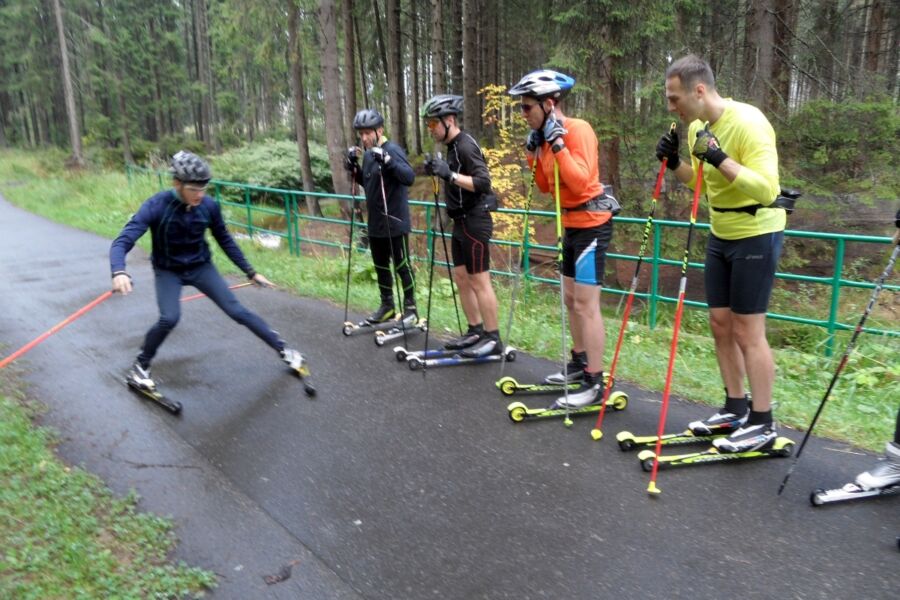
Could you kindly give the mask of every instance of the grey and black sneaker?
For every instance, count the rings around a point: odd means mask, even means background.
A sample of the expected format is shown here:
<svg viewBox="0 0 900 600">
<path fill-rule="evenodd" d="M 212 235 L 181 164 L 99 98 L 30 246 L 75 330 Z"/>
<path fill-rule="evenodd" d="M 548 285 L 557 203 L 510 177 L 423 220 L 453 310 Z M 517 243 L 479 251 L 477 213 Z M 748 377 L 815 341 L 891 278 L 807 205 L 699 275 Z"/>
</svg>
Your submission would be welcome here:
<svg viewBox="0 0 900 600">
<path fill-rule="evenodd" d="M 460 356 L 471 358 L 476 358 L 495 355 L 501 355 L 504 349 L 503 345 L 499 338 L 499 335 L 495 333 L 484 333 L 476 343 L 464 349 L 460 352 Z"/>
<path fill-rule="evenodd" d="M 379 308 L 374 311 L 370 316 L 366 318 L 366 321 L 372 325 L 382 323 L 394 318 L 396 314 L 395 309 L 392 302 L 388 303 L 383 301 Z"/>
<path fill-rule="evenodd" d="M 475 345 L 481 339 L 484 334 L 484 330 L 482 325 L 474 326 L 470 325 L 468 330 L 463 335 L 448 342 L 444 346 L 446 350 L 460 350 Z"/>
<path fill-rule="evenodd" d="M 584 372 L 587 366 L 587 355 L 585 351 L 579 352 L 572 350 L 571 353 L 572 359 L 567 363 L 565 373 L 562 371 L 549 375 L 544 378 L 544 382 L 550 384 L 557 384 L 561 385 L 567 382 L 575 382 L 584 379 Z"/>
<path fill-rule="evenodd" d="M 566 395 L 561 396 L 555 401 L 554 406 L 560 408 L 565 408 L 574 409 L 596 404 L 602 402 L 604 390 L 604 383 L 602 377 L 602 373 L 592 374 L 588 372 L 584 372 L 583 378 L 578 388 L 571 391 Z"/>
<path fill-rule="evenodd" d="M 414 303 L 404 303 L 403 311 L 401 319 L 407 324 L 415 324 L 418 320 L 417 306 Z"/>
<path fill-rule="evenodd" d="M 719 450 L 728 453 L 748 452 L 765 448 L 774 443 L 777 436 L 777 431 L 774 422 L 761 424 L 743 425 L 726 437 L 715 439 L 712 444 Z"/>
<path fill-rule="evenodd" d="M 126 380 L 133 385 L 139 388 L 151 391 L 156 389 L 156 385 L 151 376 L 151 372 L 149 366 L 145 367 L 142 366 L 139 361 L 135 361 L 126 376 Z"/>
<path fill-rule="evenodd" d="M 297 350 L 285 347 L 280 353 L 282 360 L 293 370 L 299 371 L 304 367 L 306 360 L 304 356 Z"/>
<path fill-rule="evenodd" d="M 880 459 L 871 469 L 858 475 L 855 480 L 857 485 L 866 490 L 878 489 L 885 488 L 892 485 L 900 484 L 900 445 L 894 442 L 888 442 L 886 445 L 886 456 Z"/>
</svg>

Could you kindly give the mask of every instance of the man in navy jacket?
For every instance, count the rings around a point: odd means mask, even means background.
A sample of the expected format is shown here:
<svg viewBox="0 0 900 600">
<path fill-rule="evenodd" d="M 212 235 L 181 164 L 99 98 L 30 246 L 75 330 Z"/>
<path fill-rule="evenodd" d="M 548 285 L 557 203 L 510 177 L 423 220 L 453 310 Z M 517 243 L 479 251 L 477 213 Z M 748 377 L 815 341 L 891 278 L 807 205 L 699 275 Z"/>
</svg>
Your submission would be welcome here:
<svg viewBox="0 0 900 600">
<path fill-rule="evenodd" d="M 170 169 L 173 179 L 173 188 L 159 193 L 146 200 L 125 226 L 112 244 L 110 252 L 113 291 L 126 295 L 132 291 L 131 279 L 126 270 L 126 255 L 149 227 L 152 237 L 152 264 L 154 269 L 156 293 L 160 317 L 147 333 L 141 350 L 127 376 L 136 386 L 146 389 L 156 388 L 150 373 L 150 364 L 160 346 L 179 321 L 181 288 L 185 285 L 193 286 L 206 295 L 234 320 L 245 326 L 276 351 L 291 368 L 299 371 L 306 359 L 296 350 L 285 347 L 285 343 L 259 316 L 242 306 L 212 263 L 204 232 L 208 229 L 231 261 L 243 271 L 252 282 L 271 287 L 271 282 L 254 270 L 226 228 L 219 205 L 205 193 L 211 174 L 208 164 L 196 155 L 182 151 L 173 156 Z"/>
</svg>

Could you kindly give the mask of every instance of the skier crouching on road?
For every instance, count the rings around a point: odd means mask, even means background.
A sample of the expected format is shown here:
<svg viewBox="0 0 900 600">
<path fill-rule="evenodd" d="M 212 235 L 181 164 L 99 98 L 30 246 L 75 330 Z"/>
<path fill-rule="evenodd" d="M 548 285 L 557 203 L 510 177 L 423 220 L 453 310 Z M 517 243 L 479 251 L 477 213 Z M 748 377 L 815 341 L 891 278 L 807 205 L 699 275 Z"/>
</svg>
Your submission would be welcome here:
<svg viewBox="0 0 900 600">
<path fill-rule="evenodd" d="M 363 109 L 356 114 L 353 121 L 353 127 L 357 132 L 364 154 L 361 169 L 358 159 L 361 149 L 353 146 L 348 150 L 345 167 L 357 183 L 364 187 L 368 212 L 368 238 L 380 292 L 381 304 L 366 320 L 373 325 L 394 318 L 395 310 L 391 261 L 402 285 L 403 299 L 403 319 L 416 318 L 417 313 L 412 272 L 409 260 L 408 237 L 411 227 L 408 199 L 408 187 L 414 183 L 415 175 L 402 148 L 384 137 L 384 120 L 381 114 L 372 109 Z"/>
<path fill-rule="evenodd" d="M 271 287 L 271 282 L 253 269 L 228 231 L 218 204 L 205 193 L 211 174 L 208 164 L 194 154 L 181 151 L 173 156 L 170 169 L 173 179 L 173 188 L 150 197 L 131 218 L 111 245 L 110 258 L 113 291 L 126 295 L 132 291 L 131 279 L 126 270 L 126 255 L 149 227 L 152 237 L 152 254 L 159 319 L 147 332 L 142 348 L 127 376 L 132 383 L 143 389 L 156 389 L 150 371 L 150 364 L 160 346 L 179 321 L 181 288 L 185 285 L 192 285 L 211 299 L 232 319 L 245 326 L 276 351 L 292 369 L 299 370 L 306 361 L 297 350 L 289 348 L 261 318 L 241 305 L 212 263 L 210 250 L 204 236 L 207 228 L 231 261 L 243 271 L 253 283 Z"/>
</svg>

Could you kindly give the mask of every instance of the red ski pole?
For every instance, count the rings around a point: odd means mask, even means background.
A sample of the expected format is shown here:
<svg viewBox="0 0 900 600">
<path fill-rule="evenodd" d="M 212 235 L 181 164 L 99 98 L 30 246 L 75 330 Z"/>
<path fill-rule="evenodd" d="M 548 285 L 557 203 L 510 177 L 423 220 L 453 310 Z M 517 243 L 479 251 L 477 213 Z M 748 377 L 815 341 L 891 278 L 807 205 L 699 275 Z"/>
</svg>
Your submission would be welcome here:
<svg viewBox="0 0 900 600">
<path fill-rule="evenodd" d="M 601 427 L 610 393 L 615 381 L 615 374 L 621 347 L 623 341 L 639 280 L 640 269 L 652 226 L 655 210 L 661 189 L 667 165 L 667 158 L 663 158 L 658 174 L 653 194 L 650 211 L 644 227 L 643 234 L 634 274 L 629 291 L 612 362 L 610 368 L 608 379 L 604 388 L 604 393 L 599 414 L 594 428 L 591 432 L 591 437 L 595 440 L 600 440 L 603 435 Z"/>
<path fill-rule="evenodd" d="M 681 276 L 673 329 L 673 333 L 664 389 L 659 423 L 650 483 L 647 490 L 651 494 L 660 494 L 661 490 L 656 485 L 659 463 L 658 458 L 660 454 L 670 396 L 681 319 L 683 311 L 687 279 L 687 271 L 693 231 L 695 225 L 703 179 L 703 162 L 700 161 L 698 168 L 686 245 L 682 263 Z"/>
<path fill-rule="evenodd" d="M 50 336 L 66 326 L 109 298 L 114 292 L 110 290 L 105 292 L 89 303 L 35 339 L 28 343 L 0 362 L 0 369 L 5 367 L 16 359 L 29 351 L 35 346 L 42 342 Z"/>
</svg>

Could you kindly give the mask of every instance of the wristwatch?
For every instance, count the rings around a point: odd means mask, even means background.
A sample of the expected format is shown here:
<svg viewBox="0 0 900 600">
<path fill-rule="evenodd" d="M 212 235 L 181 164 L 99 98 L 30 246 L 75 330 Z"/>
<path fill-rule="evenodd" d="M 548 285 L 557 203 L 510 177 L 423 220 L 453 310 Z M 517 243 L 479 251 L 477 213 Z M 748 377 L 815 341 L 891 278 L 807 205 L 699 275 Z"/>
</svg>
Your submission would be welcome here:
<svg viewBox="0 0 900 600">
<path fill-rule="evenodd" d="M 457 181 L 459 177 L 459 173 L 455 172 L 452 172 L 450 178 L 450 182 L 456 184 Z"/>
</svg>

